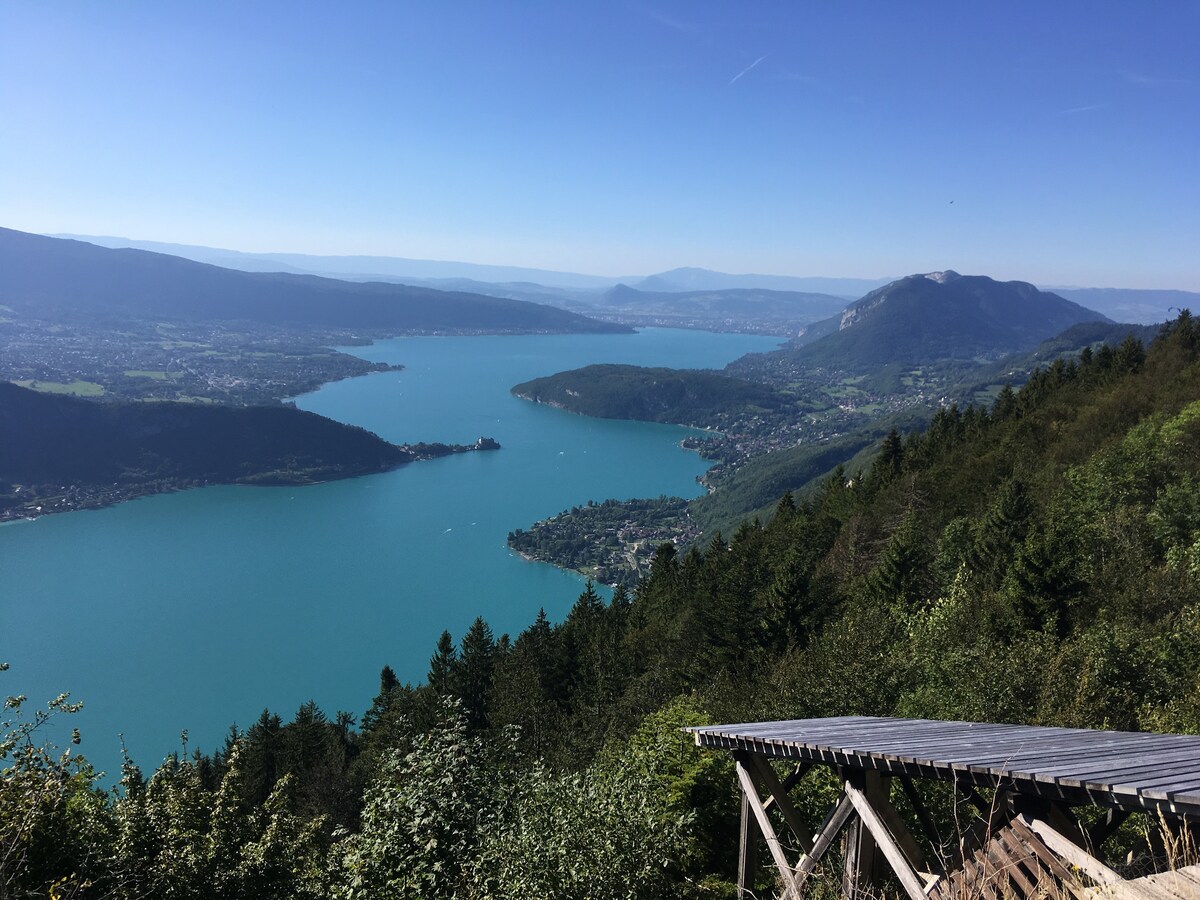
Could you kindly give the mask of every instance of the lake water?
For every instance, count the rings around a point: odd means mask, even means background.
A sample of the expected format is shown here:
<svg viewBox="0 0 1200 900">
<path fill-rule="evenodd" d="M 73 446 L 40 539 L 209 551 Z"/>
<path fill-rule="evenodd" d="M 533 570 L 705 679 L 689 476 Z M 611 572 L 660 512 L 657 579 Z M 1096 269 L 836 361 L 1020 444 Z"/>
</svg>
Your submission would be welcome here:
<svg viewBox="0 0 1200 900">
<path fill-rule="evenodd" d="M 652 424 L 591 419 L 515 399 L 508 388 L 530 378 L 600 361 L 678 367 L 719 367 L 745 353 L 772 349 L 774 338 L 649 328 L 635 335 L 427 337 L 394 339 L 351 351 L 369 359 L 404 364 L 406 369 L 333 383 L 296 401 L 300 407 L 374 431 L 391 441 L 470 443 L 480 436 L 494 437 L 504 449 L 412 464 L 388 473 L 300 488 L 215 487 L 144 498 L 106 509 L 65 514 L 0 527 L 0 659 L 13 664 L 0 678 L 0 695 L 23 693 L 38 705 L 65 690 L 86 704 L 74 721 L 84 733 L 82 751 L 102 769 L 119 770 L 119 732 L 145 771 L 178 746 L 180 730 L 189 729 L 191 745 L 209 751 L 219 744 L 231 723 L 248 727 L 266 706 L 289 720 L 301 703 L 313 698 L 330 716 L 342 709 L 361 714 L 377 691 L 379 670 L 389 663 L 404 680 L 423 681 L 436 639 L 445 628 L 458 640 L 477 615 L 483 615 L 497 635 L 523 630 L 543 607 L 555 621 L 563 617 L 584 585 L 576 575 L 515 556 L 506 546 L 507 532 L 591 499 L 697 494 L 704 461 L 677 447 L 685 429 Z"/>
</svg>

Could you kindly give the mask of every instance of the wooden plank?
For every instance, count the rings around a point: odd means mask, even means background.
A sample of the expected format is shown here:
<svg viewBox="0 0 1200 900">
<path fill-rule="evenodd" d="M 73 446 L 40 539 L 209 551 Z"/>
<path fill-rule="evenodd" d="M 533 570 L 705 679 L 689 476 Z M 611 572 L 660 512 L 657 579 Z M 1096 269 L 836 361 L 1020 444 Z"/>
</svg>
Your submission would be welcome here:
<svg viewBox="0 0 1200 900">
<path fill-rule="evenodd" d="M 1127 757 L 1122 761 L 1101 758 L 1090 764 L 1060 762 L 1053 766 L 1048 765 L 1037 768 L 1012 768 L 1013 774 L 1025 777 L 1036 777 L 1040 775 L 1052 775 L 1057 779 L 1082 784 L 1136 783 L 1158 774 L 1178 780 L 1177 776 L 1191 774 L 1200 775 L 1200 759 L 1192 758 L 1177 760 L 1172 753 L 1172 758 L 1131 759 Z"/>
<path fill-rule="evenodd" d="M 746 749 L 741 743 L 721 739 L 705 744 L 710 749 L 744 750 L 778 758 L 804 759 L 832 765 L 873 768 L 895 775 L 906 774 L 915 777 L 947 781 L 953 780 L 988 787 L 1007 785 L 1006 789 L 1042 797 L 1059 798 L 1075 804 L 1087 804 L 1116 807 L 1133 810 L 1161 810 L 1170 815 L 1200 815 L 1200 792 L 1165 792 L 1152 789 L 1140 792 L 1134 787 L 1121 785 L 1091 785 L 1080 787 L 1063 784 L 1050 777 L 1043 777 L 1037 780 L 1013 778 L 1011 773 L 974 771 L 963 769 L 953 771 L 914 763 L 857 758 L 827 750 L 819 752 L 799 751 L 787 753 L 758 745 Z"/>
<path fill-rule="evenodd" d="M 977 765 L 982 761 L 974 749 L 981 748 L 988 754 L 981 758 L 1002 764 L 1014 751 L 1027 758 L 1041 750 L 1061 754 L 1076 751 L 1095 753 L 1177 746 L 1182 751 L 1194 751 L 1200 744 L 1200 737 L 1003 725 L 908 719 L 884 719 L 869 717 L 841 717 L 836 719 L 795 720 L 771 723 L 748 723 L 694 729 L 699 739 L 708 734 L 735 735 L 778 742 L 812 750 L 837 749 L 863 756 L 906 756 L 943 764 L 955 762 Z"/>
<path fill-rule="evenodd" d="M 1026 897 L 1031 897 L 1037 890 L 1040 880 L 1040 868 L 1036 862 L 1036 857 L 1022 845 L 1012 832 L 1011 828 L 1004 828 L 998 832 L 995 839 L 1006 852 L 1006 869 L 1010 877 L 1020 886 Z"/>
<path fill-rule="evenodd" d="M 875 892 L 875 881 L 879 864 L 876 853 L 878 848 L 873 834 L 859 815 L 851 825 L 844 838 L 842 893 L 847 900 L 858 900 L 872 897 Z M 878 773 L 859 770 L 853 770 L 845 774 L 845 784 L 854 784 L 857 789 L 868 792 L 872 798 L 878 797 L 882 790 L 882 782 Z"/>
<path fill-rule="evenodd" d="M 925 900 L 925 891 L 923 882 L 904 855 L 882 819 L 870 802 L 865 792 L 847 780 L 844 789 L 860 819 L 873 836 L 878 846 L 884 854 L 905 891 L 912 900 Z"/>
<path fill-rule="evenodd" d="M 1019 821 L 1040 838 L 1046 846 L 1056 854 L 1100 884 L 1110 884 L 1122 881 L 1119 875 L 1113 870 L 1072 842 L 1044 821 L 1023 814 L 1017 817 Z"/>
<path fill-rule="evenodd" d="M 891 802 L 885 791 L 873 805 L 895 840 L 915 870 L 922 871 L 926 869 L 926 855 Z"/>
<path fill-rule="evenodd" d="M 887 719 L 856 716 L 692 728 L 698 745 L 740 750 L 762 756 L 800 760 L 942 780 L 970 778 L 971 783 L 986 786 L 1006 785 L 1025 794 L 1132 809 L 1161 809 L 1174 815 L 1200 813 L 1200 737 L 907 719 Z"/>
<path fill-rule="evenodd" d="M 1014 833 L 1032 853 L 1036 855 L 1039 861 L 1057 881 L 1077 895 L 1081 895 L 1081 890 L 1074 876 L 1063 864 L 1059 857 L 1047 847 L 1040 837 L 1029 829 L 1021 815 L 1012 820 L 1011 826 Z"/>
<path fill-rule="evenodd" d="M 1149 886 L 1174 900 L 1200 900 L 1200 884 L 1177 871 L 1169 871 L 1137 880 L 1143 881 Z"/>
</svg>

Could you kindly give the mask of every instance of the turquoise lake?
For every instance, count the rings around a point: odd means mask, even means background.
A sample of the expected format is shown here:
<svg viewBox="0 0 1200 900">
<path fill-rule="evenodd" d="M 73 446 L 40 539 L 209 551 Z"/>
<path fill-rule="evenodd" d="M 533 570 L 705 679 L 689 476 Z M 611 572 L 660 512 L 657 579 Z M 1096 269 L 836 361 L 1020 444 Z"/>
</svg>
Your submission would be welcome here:
<svg viewBox="0 0 1200 900">
<path fill-rule="evenodd" d="M 25 694 L 38 705 L 66 690 L 86 706 L 70 723 L 83 731 L 82 753 L 110 774 L 119 770 L 119 732 L 142 769 L 151 771 L 188 729 L 191 747 L 210 751 L 220 744 L 231 723 L 248 727 L 266 706 L 289 721 L 300 704 L 313 698 L 331 718 L 340 709 L 360 715 L 378 690 L 379 671 L 387 663 L 405 680 L 423 681 L 437 636 L 448 628 L 457 641 L 476 616 L 483 615 L 496 634 L 520 632 L 542 608 L 559 621 L 584 587 L 577 575 L 521 559 L 506 547 L 507 532 L 588 500 L 697 494 L 705 462 L 677 445 L 687 431 L 673 426 L 592 419 L 515 399 L 508 388 L 533 377 L 602 361 L 678 367 L 718 367 L 748 352 L 772 350 L 778 338 L 647 328 L 635 335 L 419 337 L 388 340 L 349 352 L 407 368 L 334 383 L 296 400 L 305 409 L 369 429 L 392 441 L 470 443 L 480 436 L 494 437 L 504 449 L 412 464 L 384 474 L 299 488 L 215 487 L 139 499 L 112 508 L 57 515 L 0 527 L 0 658 L 13 667 L 0 676 L 0 694 Z"/>
</svg>

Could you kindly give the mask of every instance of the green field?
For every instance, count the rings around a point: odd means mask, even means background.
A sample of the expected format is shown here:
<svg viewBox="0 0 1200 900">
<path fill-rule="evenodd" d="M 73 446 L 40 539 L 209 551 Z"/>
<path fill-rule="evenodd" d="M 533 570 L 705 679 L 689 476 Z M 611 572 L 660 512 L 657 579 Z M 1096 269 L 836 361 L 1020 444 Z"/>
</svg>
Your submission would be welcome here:
<svg viewBox="0 0 1200 900">
<path fill-rule="evenodd" d="M 84 397 L 103 395 L 104 389 L 102 385 L 94 382 L 76 380 L 71 382 L 61 382 L 30 380 L 19 380 L 14 382 L 20 386 L 44 393 L 65 394 Z"/>
<path fill-rule="evenodd" d="M 176 373 L 172 373 L 164 370 L 127 370 L 123 373 L 125 377 L 136 378 L 145 378 L 160 381 L 173 380 L 178 377 Z"/>
</svg>

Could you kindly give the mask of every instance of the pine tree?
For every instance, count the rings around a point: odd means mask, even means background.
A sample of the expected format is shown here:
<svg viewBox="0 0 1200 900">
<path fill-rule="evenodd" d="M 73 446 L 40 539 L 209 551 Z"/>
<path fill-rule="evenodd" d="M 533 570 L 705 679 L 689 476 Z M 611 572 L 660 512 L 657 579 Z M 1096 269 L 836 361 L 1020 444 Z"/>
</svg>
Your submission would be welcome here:
<svg viewBox="0 0 1200 900">
<path fill-rule="evenodd" d="M 491 630 L 482 617 L 477 617 L 463 638 L 458 658 L 451 663 L 451 679 L 455 693 L 461 700 L 468 727 L 473 731 L 485 730 L 489 725 L 488 698 L 491 691 L 496 648 Z"/>
<path fill-rule="evenodd" d="M 453 671 L 455 662 L 457 658 L 457 652 L 450 632 L 446 630 L 441 635 L 438 640 L 435 654 L 431 657 L 427 683 L 437 696 L 443 698 L 450 696 L 453 691 Z"/>
<path fill-rule="evenodd" d="M 253 805 L 260 805 L 266 800 L 285 771 L 284 750 L 282 743 L 282 722 L 279 716 L 264 709 L 258 720 L 246 731 L 241 761 L 241 769 L 244 800 Z"/>
<path fill-rule="evenodd" d="M 972 556 L 973 570 L 993 589 L 999 586 L 1010 565 L 1015 552 L 1025 538 L 1034 509 L 1023 483 L 1016 479 L 1011 479 L 1002 485 L 978 529 Z"/>
<path fill-rule="evenodd" d="M 901 439 L 897 430 L 893 427 L 884 439 L 881 445 L 879 453 L 872 465 L 867 484 L 874 489 L 887 483 L 900 474 L 904 453 Z"/>
</svg>

